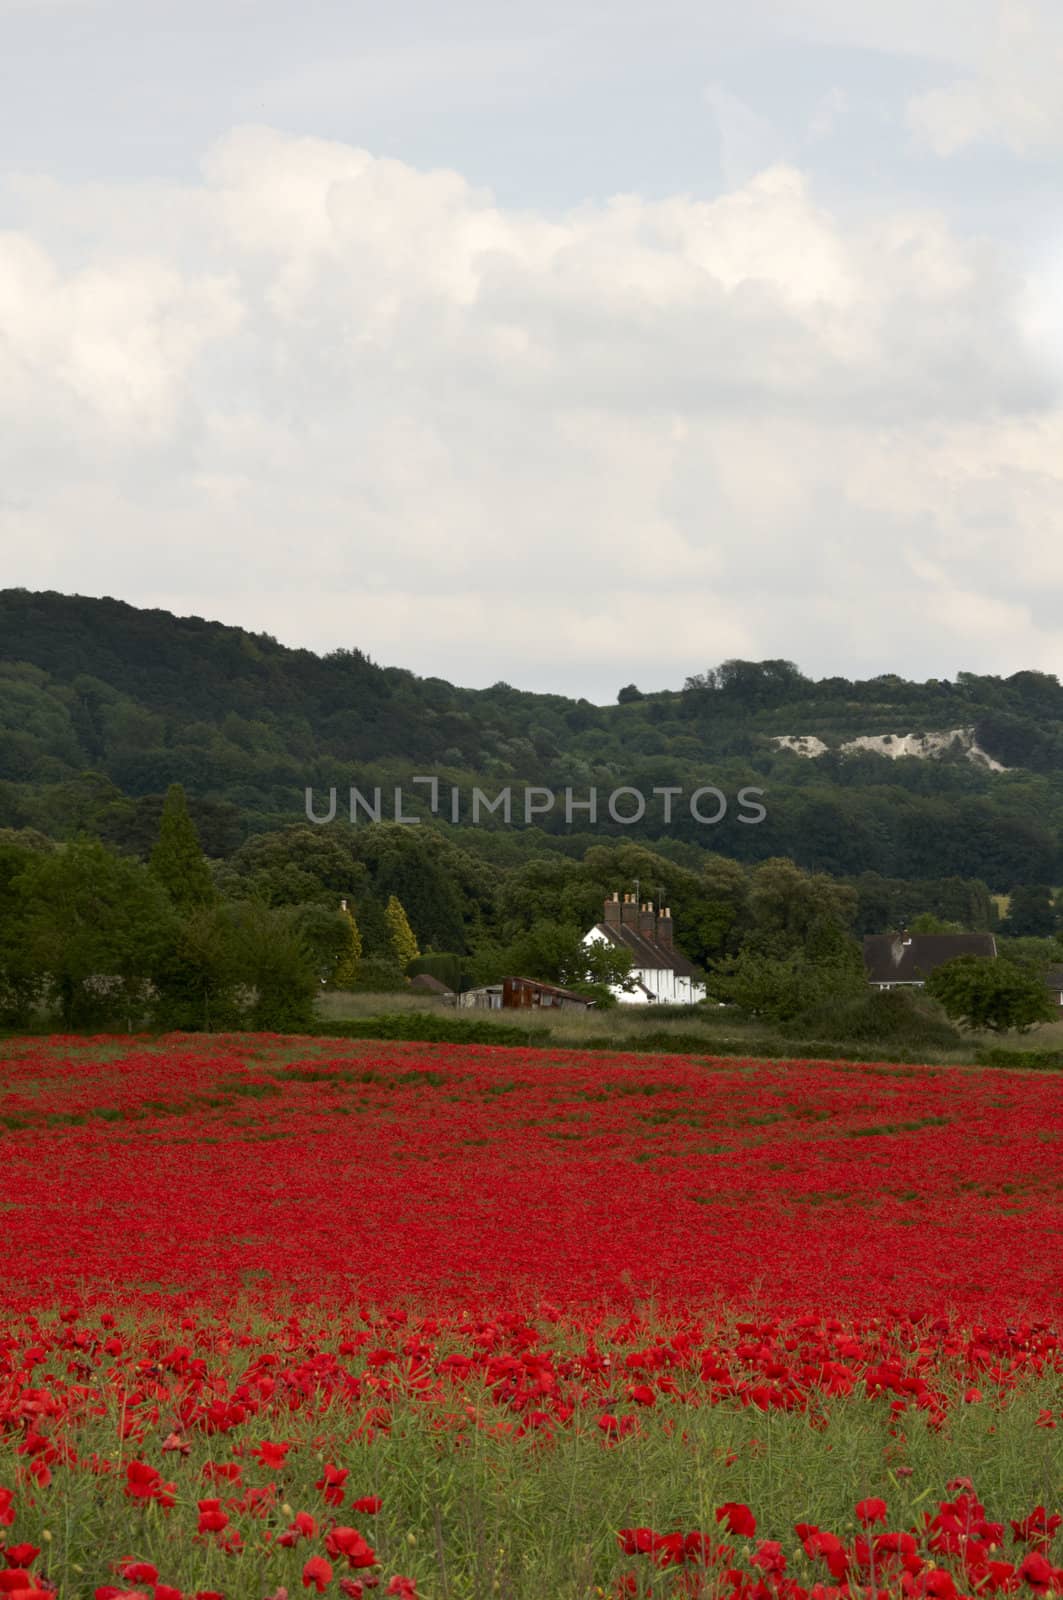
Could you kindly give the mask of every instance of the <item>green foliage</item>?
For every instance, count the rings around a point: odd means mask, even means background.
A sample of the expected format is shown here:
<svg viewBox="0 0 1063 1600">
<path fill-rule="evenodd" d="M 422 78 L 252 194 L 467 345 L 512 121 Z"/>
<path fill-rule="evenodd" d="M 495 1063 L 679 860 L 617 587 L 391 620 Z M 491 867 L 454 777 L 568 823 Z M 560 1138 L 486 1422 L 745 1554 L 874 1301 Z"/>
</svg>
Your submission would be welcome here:
<svg viewBox="0 0 1063 1600">
<path fill-rule="evenodd" d="M 151 871 L 178 909 L 184 911 L 210 904 L 214 898 L 214 888 L 195 828 L 189 815 L 184 790 L 180 784 L 174 783 L 168 789 L 160 823 L 159 836 L 150 858 Z"/>
<path fill-rule="evenodd" d="M 35 851 L 21 834 L 5 829 L 0 835 L 0 1027 L 28 1027 L 42 988 L 42 975 L 26 944 L 24 925 L 25 902 L 18 881 L 33 866 Z"/>
<path fill-rule="evenodd" d="M 1019 966 L 1043 974 L 1048 966 L 1063 965 L 1063 943 L 1057 939 L 1042 937 L 1010 937 L 1003 932 L 996 937 L 997 953 Z"/>
<path fill-rule="evenodd" d="M 669 828 L 654 805 L 634 833 L 606 821 L 581 837 L 557 808 L 534 830 L 504 830 L 500 823 L 453 835 L 463 865 L 440 855 L 441 822 L 406 788 L 423 824 L 365 829 L 360 851 L 381 916 L 390 893 L 401 899 L 419 943 L 462 952 L 483 933 L 491 867 L 554 851 L 576 857 L 607 839 L 644 845 L 693 872 L 707 848 L 750 864 L 781 855 L 814 872 L 897 880 L 982 880 L 996 892 L 1063 880 L 1063 689 L 1051 675 L 1031 672 L 913 683 L 891 674 L 866 681 L 807 678 L 790 661 L 729 662 L 690 679 L 683 690 L 632 695 L 629 684 L 613 707 L 521 692 L 502 683 L 478 692 L 376 666 L 356 650 L 318 657 L 233 628 L 103 600 L 0 590 L 0 826 L 33 826 L 59 839 L 85 832 L 142 855 L 167 787 L 182 783 L 201 838 L 212 858 L 232 855 L 236 833 L 276 832 L 291 821 L 307 782 L 321 795 L 355 762 L 363 790 L 381 786 L 387 810 L 395 785 L 432 770 L 469 792 L 472 783 L 613 788 L 617 781 L 697 787 L 708 763 L 725 794 L 750 784 L 768 790 L 768 819 L 752 828 L 730 815 L 713 830 L 697 823 L 681 804 Z M 973 727 L 985 748 L 1016 770 L 996 775 L 959 755 L 934 761 L 837 751 L 852 736 Z M 972 912 L 914 896 L 894 914 L 855 929 L 879 932 L 925 910 L 977 929 Z M 272 889 L 249 888 L 275 905 L 305 899 L 295 882 L 305 866 L 271 861 Z M 328 887 L 357 895 L 366 954 L 384 954 L 362 886 L 348 875 Z M 776 736 L 817 732 L 831 751 L 813 762 L 776 746 Z M 735 952 L 725 919 L 706 921 L 700 959 Z M 323 840 L 349 824 L 307 829 Z"/>
<path fill-rule="evenodd" d="M 402 903 L 395 894 L 391 894 L 384 912 L 388 931 L 389 953 L 401 971 L 405 972 L 411 962 L 415 961 L 420 953 L 416 938 L 411 928 Z"/>
<path fill-rule="evenodd" d="M 343 940 L 332 974 L 332 986 L 341 990 L 351 990 L 357 985 L 363 952 L 362 940 L 354 914 L 346 904 L 339 914 L 342 921 Z"/>
<path fill-rule="evenodd" d="M 965 931 L 959 923 L 949 921 L 937 916 L 930 912 L 925 912 L 908 922 L 908 931 L 913 934 L 926 935 L 941 935 L 957 933 Z"/>
<path fill-rule="evenodd" d="M 631 988 L 632 957 L 630 952 L 603 942 L 585 945 L 580 926 L 540 919 L 504 945 L 488 944 L 478 950 L 470 963 L 474 984 L 494 983 L 506 976 L 525 977 L 581 991 L 586 986 L 607 991 L 612 984 Z"/>
<path fill-rule="evenodd" d="M 134 1024 L 142 1020 L 148 1004 L 150 976 L 173 936 L 175 913 L 163 887 L 141 864 L 118 857 L 96 841 L 80 840 L 60 851 L 35 855 L 12 885 L 18 897 L 14 921 L 28 958 L 58 1002 L 62 1022 L 68 1026 Z"/>
<path fill-rule="evenodd" d="M 314 972 L 312 955 L 291 914 L 269 908 L 258 902 L 248 902 L 226 908 L 233 930 L 234 955 L 242 984 L 252 991 L 246 1024 L 255 1031 L 278 1032 L 305 1031 L 314 1021 L 313 1002 L 320 983 Z"/>
<path fill-rule="evenodd" d="M 1008 912 L 1002 931 L 1013 937 L 1050 937 L 1062 926 L 1052 889 L 1049 885 L 1019 885 L 1011 891 Z"/>
<path fill-rule="evenodd" d="M 423 954 L 410 964 L 406 973 L 411 979 L 421 974 L 431 975 L 456 993 L 460 988 L 464 987 L 463 978 L 465 963 L 462 957 L 456 953 L 442 952 L 431 952 Z"/>
<path fill-rule="evenodd" d="M 798 951 L 804 951 L 814 960 L 830 957 L 845 948 L 847 931 L 854 920 L 857 898 L 854 890 L 822 874 L 806 874 L 791 860 L 774 858 L 760 864 L 751 874 L 746 904 L 751 927 L 748 944 L 763 955 L 781 958 Z"/>
<path fill-rule="evenodd" d="M 866 1001 L 867 987 L 860 951 L 853 940 L 830 949 L 825 941 L 820 955 L 798 949 L 782 956 L 763 954 L 751 945 L 713 970 L 710 980 L 710 995 L 737 1005 L 741 1011 L 776 1026 L 791 1026 L 807 1018 L 820 1017 L 842 1007 Z"/>
<path fill-rule="evenodd" d="M 948 1051 L 961 1046 L 963 1041 L 957 1032 L 918 991 L 914 994 L 904 990 L 878 991 L 864 986 L 864 993 L 847 993 L 842 997 L 808 1007 L 798 1018 L 790 1031 L 808 1037 L 830 1040 L 833 1048 L 840 1044 L 864 1044 L 867 1053 L 873 1054 L 889 1049 Z"/>
<path fill-rule="evenodd" d="M 316 1024 L 309 1030 L 315 1035 L 348 1039 L 401 1040 L 466 1044 L 528 1045 L 531 1041 L 528 1028 L 517 1025 L 449 1014 L 437 1011 L 386 1013 L 371 1017 Z"/>
<path fill-rule="evenodd" d="M 1023 1033 L 1038 1022 L 1051 1020 L 1055 1012 L 1042 979 L 1005 958 L 985 958 L 965 956 L 948 962 L 931 973 L 925 984 L 925 993 L 940 1003 L 950 1017 L 971 1029 L 986 1029 L 996 1032 L 1015 1030 Z"/>
<path fill-rule="evenodd" d="M 1000 1046 L 990 1046 L 976 1051 L 976 1059 L 979 1066 L 1028 1070 L 1063 1071 L 1063 1050 L 1014 1049 Z"/>
<path fill-rule="evenodd" d="M 402 967 L 391 957 L 366 957 L 360 961 L 356 980 L 349 986 L 353 992 L 366 993 L 395 993 L 406 992 L 409 987 L 409 980 Z"/>
<path fill-rule="evenodd" d="M 192 908 L 176 927 L 172 941 L 159 959 L 153 976 L 156 993 L 154 1020 L 162 1028 L 185 1031 L 205 1031 L 240 1027 L 244 1012 L 239 989 L 245 973 L 229 912 L 218 905 Z"/>
</svg>

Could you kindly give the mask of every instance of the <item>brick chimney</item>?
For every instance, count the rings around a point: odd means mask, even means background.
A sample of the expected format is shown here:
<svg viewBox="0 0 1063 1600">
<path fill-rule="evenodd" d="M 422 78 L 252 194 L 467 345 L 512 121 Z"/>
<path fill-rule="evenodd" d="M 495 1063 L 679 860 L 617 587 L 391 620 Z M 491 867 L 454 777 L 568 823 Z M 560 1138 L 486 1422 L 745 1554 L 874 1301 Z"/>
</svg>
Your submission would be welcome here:
<svg viewBox="0 0 1063 1600">
<path fill-rule="evenodd" d="M 670 909 L 666 907 L 662 910 L 657 919 L 657 928 L 656 935 L 658 944 L 666 950 L 674 949 L 673 936 L 673 921 Z"/>
<path fill-rule="evenodd" d="M 610 897 L 606 898 L 604 905 L 604 915 L 603 920 L 605 925 L 611 927 L 619 927 L 621 920 L 621 911 L 619 895 L 615 893 Z"/>
<path fill-rule="evenodd" d="M 638 921 L 638 906 L 632 894 L 625 894 L 621 907 L 621 921 L 622 925 L 636 928 Z"/>
<path fill-rule="evenodd" d="M 638 931 L 641 936 L 654 942 L 656 935 L 656 920 L 652 903 L 643 903 L 640 908 L 638 920 Z"/>
</svg>

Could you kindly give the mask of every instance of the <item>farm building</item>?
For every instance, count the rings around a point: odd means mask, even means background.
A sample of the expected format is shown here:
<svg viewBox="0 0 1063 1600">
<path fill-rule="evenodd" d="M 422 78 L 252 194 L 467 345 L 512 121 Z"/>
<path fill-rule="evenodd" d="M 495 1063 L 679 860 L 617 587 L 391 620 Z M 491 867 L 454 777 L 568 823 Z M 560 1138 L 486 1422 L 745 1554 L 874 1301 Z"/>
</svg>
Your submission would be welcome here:
<svg viewBox="0 0 1063 1600">
<path fill-rule="evenodd" d="M 459 997 L 458 1003 L 462 1008 L 485 1009 L 588 1009 L 594 1005 L 594 1001 L 585 996 L 558 986 L 537 980 L 517 977 L 506 977 L 499 983 L 485 986 L 467 991 Z"/>
</svg>

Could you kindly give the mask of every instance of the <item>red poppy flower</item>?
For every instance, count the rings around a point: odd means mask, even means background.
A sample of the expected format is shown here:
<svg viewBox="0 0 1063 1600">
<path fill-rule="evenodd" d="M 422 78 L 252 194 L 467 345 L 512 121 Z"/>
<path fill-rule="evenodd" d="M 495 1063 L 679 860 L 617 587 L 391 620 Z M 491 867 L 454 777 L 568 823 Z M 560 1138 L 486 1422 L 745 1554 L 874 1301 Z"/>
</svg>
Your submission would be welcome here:
<svg viewBox="0 0 1063 1600">
<path fill-rule="evenodd" d="M 335 1506 L 342 1505 L 344 1496 L 343 1487 L 349 1475 L 349 1469 L 339 1468 L 331 1464 L 326 1464 L 321 1478 L 315 1482 L 315 1487 L 323 1492 L 326 1503 Z"/>
<path fill-rule="evenodd" d="M 345 1556 L 351 1567 L 362 1568 L 376 1564 L 376 1554 L 358 1531 L 351 1527 L 336 1527 L 327 1534 L 325 1544 L 327 1553 L 332 1557 Z"/>
<path fill-rule="evenodd" d="M 302 1583 L 304 1588 L 314 1587 L 317 1593 L 323 1593 L 333 1577 L 333 1569 L 329 1562 L 318 1556 L 314 1556 L 305 1564 L 302 1575 Z"/>
<path fill-rule="evenodd" d="M 198 1501 L 199 1518 L 198 1527 L 198 1533 L 211 1532 L 220 1532 L 227 1528 L 230 1519 L 227 1514 L 220 1509 L 221 1503 L 219 1499 L 206 1499 Z"/>
<path fill-rule="evenodd" d="M 756 1521 L 749 1507 L 742 1503 L 728 1502 L 717 1508 L 715 1515 L 717 1521 L 725 1524 L 728 1532 L 740 1537 L 752 1538 L 756 1531 Z"/>
<path fill-rule="evenodd" d="M 276 1539 L 279 1545 L 290 1548 L 299 1542 L 303 1538 L 313 1538 L 317 1532 L 317 1521 L 307 1512 L 297 1512 L 287 1531 Z"/>
<path fill-rule="evenodd" d="M 141 1583 L 154 1584 L 158 1581 L 158 1569 L 151 1563 L 128 1558 L 116 1563 L 116 1569 L 121 1577 L 133 1583 Z"/>
</svg>

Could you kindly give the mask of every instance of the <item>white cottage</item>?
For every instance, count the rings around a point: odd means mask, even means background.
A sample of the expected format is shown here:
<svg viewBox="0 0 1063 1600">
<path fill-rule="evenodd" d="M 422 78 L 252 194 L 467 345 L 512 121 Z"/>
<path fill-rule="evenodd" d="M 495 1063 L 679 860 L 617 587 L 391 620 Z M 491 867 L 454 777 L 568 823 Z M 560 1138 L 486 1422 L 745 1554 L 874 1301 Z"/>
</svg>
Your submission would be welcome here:
<svg viewBox="0 0 1063 1600">
<path fill-rule="evenodd" d="M 584 936 L 583 944 L 605 941 L 632 953 L 632 976 L 637 983 L 633 992 L 626 992 L 619 986 L 613 986 L 612 992 L 621 1003 L 646 1004 L 652 1003 L 693 1004 L 705 998 L 706 990 L 703 974 L 674 944 L 672 915 L 668 907 L 658 914 L 650 903 L 640 905 L 630 893 L 621 901 L 617 893 L 605 901 L 603 919 Z"/>
</svg>

